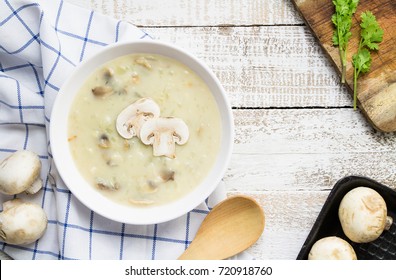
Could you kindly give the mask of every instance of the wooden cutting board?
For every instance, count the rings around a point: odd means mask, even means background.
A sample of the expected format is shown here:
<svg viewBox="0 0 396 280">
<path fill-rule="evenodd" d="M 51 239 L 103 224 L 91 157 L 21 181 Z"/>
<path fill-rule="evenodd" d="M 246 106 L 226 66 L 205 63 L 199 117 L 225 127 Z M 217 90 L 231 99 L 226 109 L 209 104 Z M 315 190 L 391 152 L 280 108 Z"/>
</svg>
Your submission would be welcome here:
<svg viewBox="0 0 396 280">
<path fill-rule="evenodd" d="M 346 86 L 353 96 L 353 68 L 351 63 L 352 55 L 357 51 L 357 47 L 360 39 L 360 14 L 365 11 L 370 10 L 376 17 L 381 27 L 384 31 L 383 41 L 380 45 L 380 50 L 376 53 L 372 53 L 372 61 L 371 70 L 367 73 L 359 76 L 358 87 L 358 101 L 359 107 L 376 129 L 385 132 L 392 132 L 396 131 L 396 0 L 360 0 L 357 11 L 354 16 L 352 31 L 352 37 L 349 42 L 348 51 L 348 56 L 347 79 Z M 333 46 L 332 41 L 334 26 L 331 21 L 331 17 L 334 12 L 334 6 L 331 0 L 292 0 L 292 1 L 313 33 L 319 41 L 322 47 L 333 63 L 341 76 L 341 63 L 339 55 L 338 48 Z"/>
</svg>

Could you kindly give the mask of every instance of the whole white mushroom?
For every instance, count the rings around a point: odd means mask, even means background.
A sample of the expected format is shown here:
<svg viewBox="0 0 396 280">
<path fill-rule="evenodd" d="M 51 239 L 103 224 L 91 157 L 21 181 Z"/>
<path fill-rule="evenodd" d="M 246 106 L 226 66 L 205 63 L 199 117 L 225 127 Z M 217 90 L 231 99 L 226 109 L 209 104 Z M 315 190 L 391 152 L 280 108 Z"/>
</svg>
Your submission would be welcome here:
<svg viewBox="0 0 396 280">
<path fill-rule="evenodd" d="M 367 243 L 376 240 L 381 235 L 384 230 L 388 230 L 392 224 L 393 220 L 390 216 L 387 216 L 387 205 L 383 198 L 378 192 L 371 188 L 365 187 L 357 187 L 348 192 L 343 198 L 339 206 L 338 215 L 344 234 L 352 241 L 358 243 Z"/>
<path fill-rule="evenodd" d="M 20 245 L 30 244 L 42 237 L 47 227 L 48 222 L 47 217 L 43 209 L 38 204 L 27 202 L 17 198 L 3 203 L 3 210 L 0 214 L 0 239 L 9 244 Z"/>
<path fill-rule="evenodd" d="M 310 251 L 308 256 L 308 260 L 357 260 L 356 254 L 352 246 L 346 241 L 338 237 L 334 236 L 330 236 L 320 239 L 315 242 Z"/>
<path fill-rule="evenodd" d="M 31 194 L 38 192 L 42 187 L 42 181 L 40 177 L 41 166 L 41 162 L 37 154 L 27 150 L 21 150 L 15 152 L 0 163 L 0 192 L 4 194 L 11 195 L 18 194 L 24 192 Z"/>
</svg>

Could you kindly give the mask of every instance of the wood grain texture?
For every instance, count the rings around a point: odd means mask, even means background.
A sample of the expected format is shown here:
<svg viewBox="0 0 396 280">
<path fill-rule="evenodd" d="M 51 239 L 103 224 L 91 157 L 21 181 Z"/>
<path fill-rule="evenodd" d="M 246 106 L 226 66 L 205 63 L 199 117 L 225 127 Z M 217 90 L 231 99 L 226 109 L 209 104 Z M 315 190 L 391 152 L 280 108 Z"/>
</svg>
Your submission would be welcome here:
<svg viewBox="0 0 396 280">
<path fill-rule="evenodd" d="M 120 19 L 126 20 L 138 26 L 153 26 L 157 27 L 174 26 L 223 26 L 236 25 L 240 26 L 259 25 L 276 25 L 281 24 L 286 25 L 301 24 L 302 20 L 294 8 L 290 1 L 268 0 L 264 1 L 260 0 L 251 0 L 247 1 L 233 0 L 199 0 L 195 1 L 185 0 L 169 0 L 167 1 L 159 0 L 69 0 L 67 1 L 86 8 L 90 8 L 107 15 Z"/>
<path fill-rule="evenodd" d="M 340 179 L 345 176 L 352 175 L 368 176 L 390 186 L 396 186 L 396 175 L 395 171 L 396 151 L 395 133 L 387 134 L 376 131 L 364 121 L 363 117 L 352 109 L 314 109 L 304 110 L 298 109 L 280 110 L 234 110 L 236 133 L 234 152 L 227 172 L 224 179 L 230 191 L 274 191 L 278 190 L 311 191 L 329 190 Z"/>
<path fill-rule="evenodd" d="M 242 191 L 233 193 L 232 194 L 242 193 L 255 199 L 263 208 L 266 219 L 266 223 L 264 231 L 258 242 L 251 247 L 247 251 L 258 260 L 275 259 L 296 259 L 296 258 L 312 227 L 329 193 L 328 191 L 319 192 L 313 191 L 302 191 L 298 192 L 290 191 L 283 191 L 253 192 Z"/>
<path fill-rule="evenodd" d="M 339 107 L 352 106 L 352 100 L 345 87 L 340 85 L 338 75 L 313 36 L 305 26 L 259 26 L 257 27 L 203 27 L 191 28 L 145 28 L 143 29 L 157 39 L 173 43 L 189 51 L 205 62 L 215 73 L 220 80 L 230 98 L 232 106 L 240 108 L 307 107 Z"/>
<path fill-rule="evenodd" d="M 396 24 L 396 2 L 392 0 L 362 0 L 359 3 L 355 16 L 353 17 L 352 34 L 347 50 L 347 58 L 350 63 L 353 53 L 356 53 L 360 39 L 360 14 L 365 11 L 372 11 L 380 25 L 384 30 L 383 42 L 380 45 L 379 52 L 372 52 L 372 62 L 370 71 L 366 74 L 360 76 L 359 81 L 357 98 L 364 113 L 377 129 L 387 132 L 396 131 L 396 50 L 395 46 L 396 42 L 396 29 L 394 28 Z M 293 0 L 307 23 L 340 73 L 341 65 L 338 49 L 332 45 L 332 39 L 334 27 L 331 21 L 331 17 L 334 12 L 334 8 L 332 2 L 327 0 L 304 0 L 306 1 Z M 348 64 L 346 76 L 348 89 L 353 93 L 353 68 L 351 63 Z"/>
<path fill-rule="evenodd" d="M 205 218 L 199 228 L 192 242 L 184 253 L 177 259 L 182 260 L 224 260 L 244 251 L 255 243 L 262 234 L 265 223 L 265 219 L 263 211 L 259 203 L 254 199 L 249 196 L 241 195 L 234 195 L 217 204 L 209 213 Z"/>
</svg>

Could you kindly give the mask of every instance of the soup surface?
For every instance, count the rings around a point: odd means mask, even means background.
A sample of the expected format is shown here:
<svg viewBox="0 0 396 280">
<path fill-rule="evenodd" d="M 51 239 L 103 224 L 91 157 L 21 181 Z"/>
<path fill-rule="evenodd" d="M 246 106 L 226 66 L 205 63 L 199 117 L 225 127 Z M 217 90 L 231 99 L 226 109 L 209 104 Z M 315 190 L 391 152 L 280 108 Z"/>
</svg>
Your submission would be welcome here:
<svg viewBox="0 0 396 280">
<path fill-rule="evenodd" d="M 184 65 L 171 58 L 150 54 L 131 54 L 111 61 L 97 69 L 86 81 L 77 94 L 71 108 L 68 131 L 70 149 L 76 164 L 84 178 L 95 188 L 105 196 L 121 204 L 138 205 L 155 205 L 169 202 L 186 194 L 198 185 L 209 172 L 217 157 L 221 138 L 221 121 L 216 102 L 207 86 L 200 77 Z M 117 117 L 126 107 L 143 98 L 150 98 L 159 106 L 161 117 L 174 117 L 182 119 L 188 127 L 189 139 L 184 145 L 176 145 L 175 158 L 153 155 L 153 146 L 145 144 L 136 136 L 131 139 L 121 137 L 116 128 Z"/>
</svg>

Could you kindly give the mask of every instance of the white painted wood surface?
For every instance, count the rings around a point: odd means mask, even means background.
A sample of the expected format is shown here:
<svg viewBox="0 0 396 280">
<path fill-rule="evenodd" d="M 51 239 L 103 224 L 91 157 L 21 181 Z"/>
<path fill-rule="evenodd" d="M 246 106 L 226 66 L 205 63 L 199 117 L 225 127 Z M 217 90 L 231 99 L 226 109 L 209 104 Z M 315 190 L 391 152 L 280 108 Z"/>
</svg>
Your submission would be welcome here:
<svg viewBox="0 0 396 280">
<path fill-rule="evenodd" d="M 392 187 L 396 187 L 396 133 L 384 134 L 375 131 L 359 111 L 353 111 L 351 96 L 339 83 L 339 79 L 328 60 L 292 5 L 289 0 L 167 0 L 67 0 L 67 1 L 113 17 L 129 21 L 159 39 L 172 42 L 191 51 L 211 67 L 224 85 L 234 109 L 236 132 L 234 152 L 230 165 L 224 179 L 230 195 L 241 193 L 255 197 L 263 207 L 266 214 L 266 227 L 263 235 L 255 245 L 248 250 L 256 259 L 295 259 L 333 185 L 345 175 L 364 175 Z"/>
<path fill-rule="evenodd" d="M 120 19 L 127 20 L 138 26 L 154 26 L 158 27 L 171 26 L 216 26 L 220 25 L 231 26 L 267 25 L 290 24 L 303 24 L 300 18 L 289 0 L 185 0 L 169 0 L 165 1 L 161 0 L 68 0 L 66 1 L 80 6 L 93 9 L 104 14 Z"/>
</svg>

